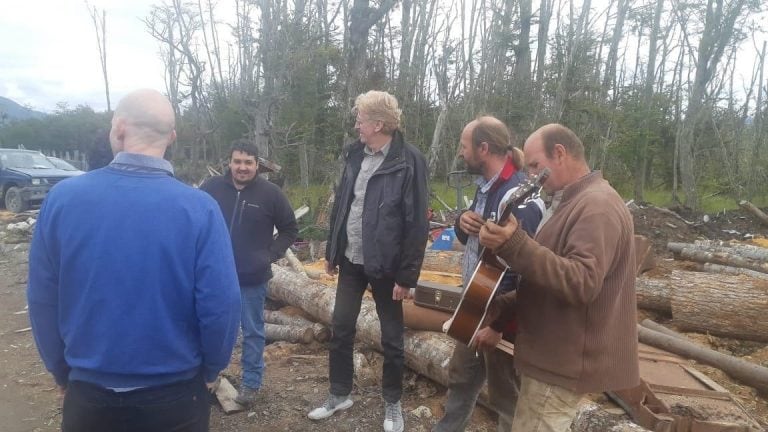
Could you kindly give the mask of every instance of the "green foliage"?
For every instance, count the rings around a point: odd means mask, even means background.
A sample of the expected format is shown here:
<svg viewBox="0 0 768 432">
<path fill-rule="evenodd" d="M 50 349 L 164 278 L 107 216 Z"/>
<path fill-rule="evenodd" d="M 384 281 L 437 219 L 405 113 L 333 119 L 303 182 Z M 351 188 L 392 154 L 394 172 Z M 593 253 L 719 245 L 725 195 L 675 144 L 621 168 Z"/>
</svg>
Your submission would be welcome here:
<svg viewBox="0 0 768 432">
<path fill-rule="evenodd" d="M 87 106 L 78 106 L 74 108 L 69 108 L 65 105 L 60 104 L 58 109 L 55 113 L 41 118 L 36 118 L 15 122 L 0 128 L 0 146 L 14 148 L 22 145 L 28 149 L 69 151 L 76 150 L 85 151 L 91 144 L 99 131 L 109 129 L 110 114 L 103 112 L 97 113 Z"/>
</svg>

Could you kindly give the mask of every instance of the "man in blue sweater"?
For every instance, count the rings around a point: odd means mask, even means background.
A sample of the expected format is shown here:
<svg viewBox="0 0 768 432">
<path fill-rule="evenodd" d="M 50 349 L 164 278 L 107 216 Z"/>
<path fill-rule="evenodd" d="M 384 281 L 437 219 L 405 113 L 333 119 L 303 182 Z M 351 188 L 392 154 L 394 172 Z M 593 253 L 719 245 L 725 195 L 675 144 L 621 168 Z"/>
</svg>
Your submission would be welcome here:
<svg viewBox="0 0 768 432">
<path fill-rule="evenodd" d="M 187 186 L 174 178 L 172 165 L 162 158 L 167 148 L 176 138 L 174 112 L 168 100 L 155 90 L 137 90 L 122 98 L 114 113 L 110 138 L 115 157 L 108 166 L 57 184 L 49 193 L 41 209 L 30 252 L 28 302 L 34 337 L 43 360 L 64 395 L 62 431 L 208 431 L 210 408 L 206 385 L 212 387 L 220 371 L 228 365 L 237 332 L 240 302 L 235 265 L 226 226 L 215 201 L 203 192 Z"/>
<path fill-rule="evenodd" d="M 229 172 L 206 181 L 200 188 L 210 194 L 217 202 L 229 226 L 229 233 L 233 247 L 242 301 L 241 323 L 243 334 L 242 357 L 241 362 L 243 373 L 242 381 L 236 402 L 248 406 L 254 403 L 262 383 L 264 368 L 263 352 L 265 344 L 264 305 L 268 281 L 272 278 L 271 263 L 282 257 L 298 236 L 298 228 L 294 213 L 287 198 L 278 186 L 257 175 L 259 166 L 258 148 L 247 140 L 237 140 L 233 144 L 230 154 Z M 277 236 L 273 238 L 276 229 Z"/>
</svg>

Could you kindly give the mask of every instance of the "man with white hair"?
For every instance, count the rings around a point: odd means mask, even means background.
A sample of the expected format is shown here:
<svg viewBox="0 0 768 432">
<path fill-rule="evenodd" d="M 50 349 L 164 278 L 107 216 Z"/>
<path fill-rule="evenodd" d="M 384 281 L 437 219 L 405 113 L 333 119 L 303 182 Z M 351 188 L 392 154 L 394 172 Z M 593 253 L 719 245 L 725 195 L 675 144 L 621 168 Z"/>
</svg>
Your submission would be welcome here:
<svg viewBox="0 0 768 432">
<path fill-rule="evenodd" d="M 401 112 L 396 99 L 386 92 L 370 91 L 356 97 L 354 111 L 359 139 L 345 150 L 345 167 L 336 193 L 326 251 L 326 272 L 334 275 L 339 267 L 339 276 L 332 322 L 332 338 L 330 343 L 329 366 L 330 393 L 324 404 L 308 413 L 311 420 L 329 418 L 334 412 L 352 407 L 350 395 L 353 384 L 353 352 L 357 321 L 365 288 L 370 284 L 381 326 L 381 342 L 384 352 L 382 391 L 385 404 L 384 431 L 402 432 L 404 428 L 401 404 L 402 380 L 404 365 L 403 317 L 402 300 L 417 283 L 423 259 L 428 232 L 427 209 L 427 172 L 425 159 L 418 149 L 405 142 L 399 129 Z"/>
<path fill-rule="evenodd" d="M 208 431 L 210 410 L 206 382 L 210 388 L 229 361 L 237 333 L 240 310 L 239 286 L 228 233 L 219 207 L 209 195 L 175 180 L 171 164 L 162 157 L 176 137 L 174 112 L 168 99 L 155 90 L 137 90 L 122 98 L 114 113 L 109 141 L 116 156 L 108 166 L 62 182 L 53 187 L 42 206 L 30 250 L 28 300 L 31 324 L 40 355 L 64 395 L 62 431 Z"/>
</svg>

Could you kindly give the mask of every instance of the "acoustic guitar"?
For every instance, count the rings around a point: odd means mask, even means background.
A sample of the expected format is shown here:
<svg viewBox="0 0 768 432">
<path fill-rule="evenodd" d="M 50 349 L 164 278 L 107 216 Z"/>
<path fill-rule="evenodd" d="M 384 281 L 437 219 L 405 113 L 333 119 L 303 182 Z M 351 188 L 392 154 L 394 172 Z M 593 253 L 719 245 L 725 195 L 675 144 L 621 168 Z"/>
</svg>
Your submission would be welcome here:
<svg viewBox="0 0 768 432">
<path fill-rule="evenodd" d="M 507 267 L 505 263 L 492 254 L 491 249 L 483 248 L 480 252 L 480 260 L 461 298 L 452 318 L 446 323 L 445 332 L 458 341 L 466 345 L 471 345 L 485 319 L 488 308 L 496 293 Z M 538 197 L 542 185 L 549 176 L 549 169 L 544 169 L 537 175 L 528 179 L 525 183 L 521 184 L 500 206 L 502 210 L 498 221 L 504 221 L 510 216 L 512 209 L 525 204 L 530 200 Z M 514 344 L 502 339 L 496 347 L 510 355 L 514 354 Z"/>
</svg>

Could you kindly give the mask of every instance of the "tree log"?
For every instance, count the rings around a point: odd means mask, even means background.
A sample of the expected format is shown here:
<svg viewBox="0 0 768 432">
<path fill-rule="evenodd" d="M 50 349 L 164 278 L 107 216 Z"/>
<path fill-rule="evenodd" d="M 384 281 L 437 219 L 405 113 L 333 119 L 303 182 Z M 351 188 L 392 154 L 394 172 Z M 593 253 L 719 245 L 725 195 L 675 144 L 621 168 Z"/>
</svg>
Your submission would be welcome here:
<svg viewBox="0 0 768 432">
<path fill-rule="evenodd" d="M 765 312 L 768 308 L 768 281 L 744 276 L 734 276 L 677 270 L 673 270 L 666 278 L 662 279 L 641 277 L 636 279 L 637 302 L 639 307 L 663 312 L 671 315 L 675 324 L 682 329 L 747 340 L 768 341 L 768 316 Z"/>
<path fill-rule="evenodd" d="M 722 253 L 740 256 L 740 257 L 761 262 L 768 261 L 768 249 L 758 246 L 747 244 L 726 242 L 718 240 L 696 240 L 693 244 L 685 243 L 669 242 L 666 247 L 674 253 L 679 254 L 685 249 L 691 249 L 697 251 L 702 251 Z"/>
<path fill-rule="evenodd" d="M 699 345 L 692 342 L 661 333 L 642 326 L 638 326 L 638 333 L 640 342 L 680 355 L 717 368 L 742 383 L 764 392 L 768 391 L 768 368 L 763 367 L 710 349 Z"/>
<path fill-rule="evenodd" d="M 761 222 L 768 227 L 768 215 L 760 210 L 758 207 L 754 206 L 750 201 L 742 200 L 739 204 L 742 208 L 750 213 L 756 217 Z"/>
<path fill-rule="evenodd" d="M 274 278 L 269 282 L 268 295 L 272 298 L 300 308 L 325 324 L 330 325 L 335 298 L 335 289 L 320 284 L 294 272 L 272 265 Z M 456 343 L 448 336 L 438 333 L 407 330 L 404 337 L 406 365 L 418 373 L 444 385 L 447 381 L 447 364 Z M 382 352 L 380 328 L 374 302 L 364 297 L 357 323 L 357 338 Z"/>
<path fill-rule="evenodd" d="M 675 258 L 704 263 L 712 263 L 729 266 L 744 268 L 764 273 L 768 273 L 768 261 L 744 257 L 733 251 L 713 250 L 707 248 L 695 247 L 697 246 L 679 248 L 679 244 L 670 243 L 667 248 L 674 251 L 673 247 L 680 250 L 675 254 Z"/>
<path fill-rule="evenodd" d="M 655 278 L 640 277 L 636 279 L 635 287 L 637 298 L 637 304 L 639 308 L 663 312 L 667 314 L 671 314 L 671 299 L 676 281 L 672 277 L 663 279 Z"/>
<path fill-rule="evenodd" d="M 421 307 L 409 301 L 403 303 L 403 308 L 404 322 L 405 326 L 413 330 L 418 330 L 438 332 L 442 332 L 442 326 L 444 322 L 450 319 L 452 315 L 448 313 L 432 309 Z"/>
<path fill-rule="evenodd" d="M 701 272 L 724 274 L 739 275 L 743 275 L 764 280 L 768 280 L 768 274 L 763 273 L 743 268 L 733 267 L 710 263 L 698 263 L 697 267 Z"/>
<path fill-rule="evenodd" d="M 671 300 L 672 315 L 674 322 L 681 330 L 694 331 L 728 337 L 767 342 L 768 336 L 768 281 L 742 276 L 730 276 L 714 274 L 690 272 L 690 276 L 676 284 Z M 673 271 L 673 276 L 679 271 Z"/>
<path fill-rule="evenodd" d="M 685 341 L 693 342 L 682 334 L 668 328 L 650 319 L 645 319 L 639 324 L 642 326 L 647 328 Z"/>
<path fill-rule="evenodd" d="M 287 249 L 285 255 L 286 260 L 287 260 L 293 269 L 297 272 L 307 275 L 306 270 L 301 262 L 295 255 L 291 249 Z"/>
<path fill-rule="evenodd" d="M 330 338 L 330 330 L 325 325 L 310 321 L 300 316 L 292 316 L 279 311 L 274 311 L 264 310 L 264 319 L 266 323 L 308 328 L 312 330 L 314 339 L 320 342 L 327 342 Z"/>
<path fill-rule="evenodd" d="M 285 341 L 295 343 L 302 343 L 306 344 L 311 342 L 314 338 L 314 337 L 311 327 L 299 327 L 287 325 L 284 325 L 265 323 L 265 331 L 266 339 L 272 341 Z"/>
<path fill-rule="evenodd" d="M 422 267 L 422 270 L 426 270 L 450 273 L 458 274 L 462 274 L 462 264 L 461 264 L 463 252 L 455 251 L 443 251 L 427 249 L 425 255 Z"/>
</svg>

